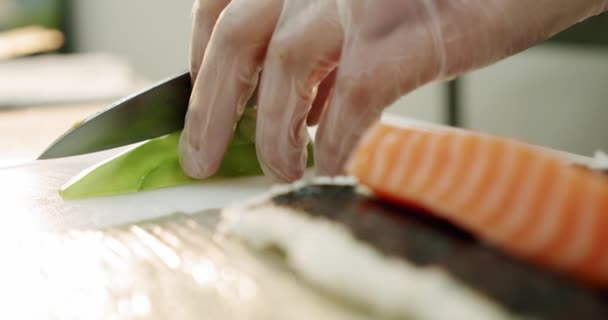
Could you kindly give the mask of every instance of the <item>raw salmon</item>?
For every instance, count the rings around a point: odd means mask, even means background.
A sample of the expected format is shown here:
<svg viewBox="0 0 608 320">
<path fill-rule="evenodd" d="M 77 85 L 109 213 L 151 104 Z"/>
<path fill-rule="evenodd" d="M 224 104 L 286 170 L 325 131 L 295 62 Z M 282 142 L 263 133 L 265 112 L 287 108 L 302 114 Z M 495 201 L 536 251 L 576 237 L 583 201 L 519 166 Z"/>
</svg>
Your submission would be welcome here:
<svg viewBox="0 0 608 320">
<path fill-rule="evenodd" d="M 595 286 L 608 287 L 608 179 L 606 175 L 575 165 L 550 150 L 508 138 L 465 130 L 439 129 L 379 122 L 369 129 L 347 163 L 347 171 L 380 197 L 405 204 L 419 206 L 476 235 L 479 239 L 512 255 L 557 271 L 567 273 Z"/>
</svg>

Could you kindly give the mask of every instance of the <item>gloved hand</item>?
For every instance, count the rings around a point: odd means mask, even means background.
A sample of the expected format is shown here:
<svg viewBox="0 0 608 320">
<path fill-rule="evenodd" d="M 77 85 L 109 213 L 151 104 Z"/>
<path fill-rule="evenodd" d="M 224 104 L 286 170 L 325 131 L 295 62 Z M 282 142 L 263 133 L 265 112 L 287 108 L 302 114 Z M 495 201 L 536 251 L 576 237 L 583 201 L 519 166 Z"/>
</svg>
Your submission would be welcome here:
<svg viewBox="0 0 608 320">
<path fill-rule="evenodd" d="M 470 70 L 484 66 L 523 50 L 584 19 L 608 10 L 608 0 L 543 0 L 527 1 L 505 0 L 266 0 L 199 0 L 195 2 L 191 60 L 191 72 L 195 81 L 185 127 L 180 144 L 182 165 L 188 174 L 197 178 L 204 178 L 213 174 L 220 164 L 236 122 L 257 85 L 258 117 L 256 139 L 258 156 L 267 175 L 284 183 L 301 178 L 306 164 L 307 125 L 319 124 L 315 140 L 315 159 L 318 172 L 322 174 L 339 174 L 351 150 L 367 127 L 377 120 L 382 110 L 401 96 L 429 82 L 448 79 Z"/>
</svg>

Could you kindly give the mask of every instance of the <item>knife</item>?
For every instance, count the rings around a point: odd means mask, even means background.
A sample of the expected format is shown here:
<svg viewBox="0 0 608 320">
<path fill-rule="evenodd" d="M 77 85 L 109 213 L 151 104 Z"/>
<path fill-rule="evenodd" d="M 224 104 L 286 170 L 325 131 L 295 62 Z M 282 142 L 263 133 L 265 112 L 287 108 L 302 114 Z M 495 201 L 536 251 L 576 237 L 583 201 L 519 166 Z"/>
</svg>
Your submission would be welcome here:
<svg viewBox="0 0 608 320">
<path fill-rule="evenodd" d="M 40 155 L 37 159 L 50 159 L 78 155 L 106 150 L 139 142 L 174 132 L 183 128 L 192 88 L 190 74 L 188 72 L 164 80 L 150 87 L 116 102 L 100 112 L 86 119 L 76 126 L 69 130 L 57 139 Z"/>
</svg>

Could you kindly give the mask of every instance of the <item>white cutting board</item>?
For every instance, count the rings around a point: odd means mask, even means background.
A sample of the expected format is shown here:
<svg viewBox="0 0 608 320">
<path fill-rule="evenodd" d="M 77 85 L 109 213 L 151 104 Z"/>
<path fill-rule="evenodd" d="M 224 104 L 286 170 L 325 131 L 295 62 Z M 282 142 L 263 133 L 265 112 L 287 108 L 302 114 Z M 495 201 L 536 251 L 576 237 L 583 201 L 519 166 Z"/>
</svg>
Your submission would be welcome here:
<svg viewBox="0 0 608 320">
<path fill-rule="evenodd" d="M 81 156 L 33 162 L 6 168 L 0 168 L 0 215 L 2 219 L 0 231 L 6 230 L 15 231 L 20 229 L 24 232 L 31 231 L 57 231 L 75 228 L 89 228 L 104 227 L 177 213 L 194 213 L 205 209 L 222 207 L 235 201 L 242 200 L 265 191 L 272 185 L 271 181 L 264 177 L 237 178 L 211 182 L 202 182 L 190 185 L 160 189 L 125 195 L 70 201 L 63 200 L 57 193 L 61 186 L 81 171 L 124 150 L 120 149 L 107 151 Z"/>
</svg>

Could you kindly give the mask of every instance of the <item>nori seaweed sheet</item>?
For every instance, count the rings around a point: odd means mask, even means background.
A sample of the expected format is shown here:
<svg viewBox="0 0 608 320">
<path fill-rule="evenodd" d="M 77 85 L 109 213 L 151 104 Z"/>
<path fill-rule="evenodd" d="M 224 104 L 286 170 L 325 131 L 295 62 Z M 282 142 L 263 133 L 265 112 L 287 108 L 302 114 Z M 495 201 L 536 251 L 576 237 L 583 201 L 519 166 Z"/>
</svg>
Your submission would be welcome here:
<svg viewBox="0 0 608 320">
<path fill-rule="evenodd" d="M 515 314 L 536 319 L 608 319 L 608 293 L 585 287 L 565 277 L 513 258 L 480 242 L 473 236 L 447 223 L 417 209 L 395 206 L 357 192 L 353 186 L 321 185 L 306 186 L 290 192 L 273 197 L 272 203 L 277 206 L 291 208 L 310 215 L 324 217 L 348 226 L 356 238 L 372 245 L 387 256 L 397 257 L 419 266 L 436 266 L 442 268 L 465 285 L 487 296 Z"/>
</svg>

